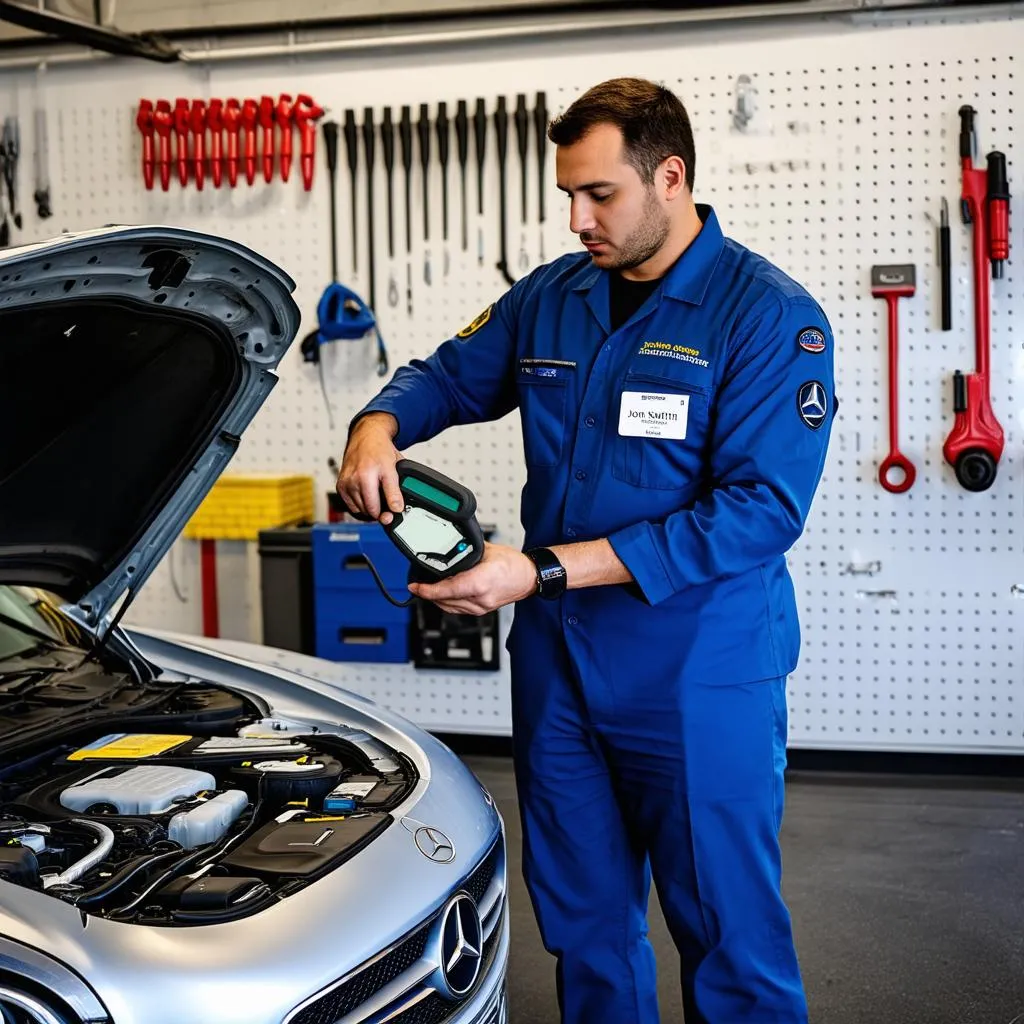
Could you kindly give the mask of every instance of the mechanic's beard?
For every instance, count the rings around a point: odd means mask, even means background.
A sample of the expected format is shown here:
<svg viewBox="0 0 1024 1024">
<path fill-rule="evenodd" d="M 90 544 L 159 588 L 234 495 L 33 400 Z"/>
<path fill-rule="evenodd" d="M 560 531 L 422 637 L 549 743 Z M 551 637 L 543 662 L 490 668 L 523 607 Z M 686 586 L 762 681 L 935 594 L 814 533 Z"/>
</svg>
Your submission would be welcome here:
<svg viewBox="0 0 1024 1024">
<path fill-rule="evenodd" d="M 607 269 L 632 269 L 645 263 L 657 254 L 664 245 L 670 232 L 670 221 L 668 216 L 660 207 L 652 189 L 644 206 L 644 218 L 618 249 L 617 253 Z"/>
</svg>

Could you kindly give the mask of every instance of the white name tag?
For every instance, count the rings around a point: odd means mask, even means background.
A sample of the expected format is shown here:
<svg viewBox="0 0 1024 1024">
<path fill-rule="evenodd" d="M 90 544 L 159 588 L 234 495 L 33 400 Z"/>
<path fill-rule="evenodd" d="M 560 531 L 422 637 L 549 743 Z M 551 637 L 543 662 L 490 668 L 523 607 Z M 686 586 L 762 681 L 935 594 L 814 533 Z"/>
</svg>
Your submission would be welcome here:
<svg viewBox="0 0 1024 1024">
<path fill-rule="evenodd" d="M 621 394 L 620 415 L 618 432 L 620 436 L 633 436 L 668 439 L 684 439 L 686 435 L 688 414 L 689 395 L 634 392 L 626 391 Z"/>
</svg>

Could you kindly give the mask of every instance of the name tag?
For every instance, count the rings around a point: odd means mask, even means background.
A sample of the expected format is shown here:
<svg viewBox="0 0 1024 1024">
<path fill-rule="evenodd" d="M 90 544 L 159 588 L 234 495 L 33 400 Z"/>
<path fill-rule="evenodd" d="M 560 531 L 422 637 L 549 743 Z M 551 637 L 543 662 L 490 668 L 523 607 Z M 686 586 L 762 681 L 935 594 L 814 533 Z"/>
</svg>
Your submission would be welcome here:
<svg viewBox="0 0 1024 1024">
<path fill-rule="evenodd" d="M 635 392 L 627 391 L 621 394 L 619 426 L 619 436 L 632 436 L 667 439 L 685 439 L 687 427 L 689 395 Z"/>
</svg>

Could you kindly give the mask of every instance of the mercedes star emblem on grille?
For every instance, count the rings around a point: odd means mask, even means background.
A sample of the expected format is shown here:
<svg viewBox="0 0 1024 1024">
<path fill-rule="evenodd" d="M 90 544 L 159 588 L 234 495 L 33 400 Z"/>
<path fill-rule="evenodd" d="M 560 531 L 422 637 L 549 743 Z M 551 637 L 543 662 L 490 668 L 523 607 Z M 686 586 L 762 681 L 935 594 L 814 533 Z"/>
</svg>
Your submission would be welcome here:
<svg viewBox="0 0 1024 1024">
<path fill-rule="evenodd" d="M 461 999 L 471 991 L 479 976 L 482 965 L 483 937 L 481 920 L 476 905 L 470 896 L 464 892 L 456 895 L 446 906 L 441 917 L 439 930 L 440 962 L 438 989 L 441 995 L 453 1000 Z"/>
</svg>

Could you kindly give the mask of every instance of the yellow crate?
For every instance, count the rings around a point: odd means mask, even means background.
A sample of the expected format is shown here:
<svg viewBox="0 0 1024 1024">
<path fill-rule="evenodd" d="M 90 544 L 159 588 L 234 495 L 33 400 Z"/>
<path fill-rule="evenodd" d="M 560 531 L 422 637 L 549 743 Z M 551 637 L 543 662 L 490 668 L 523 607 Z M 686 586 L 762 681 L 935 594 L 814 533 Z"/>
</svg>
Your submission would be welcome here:
<svg viewBox="0 0 1024 1024">
<path fill-rule="evenodd" d="M 200 539 L 257 541 L 260 530 L 278 527 L 302 521 L 312 521 L 314 517 L 314 479 L 307 475 L 263 473 L 241 474 L 225 474 L 219 479 L 186 525 L 183 534 L 186 538 Z"/>
</svg>

